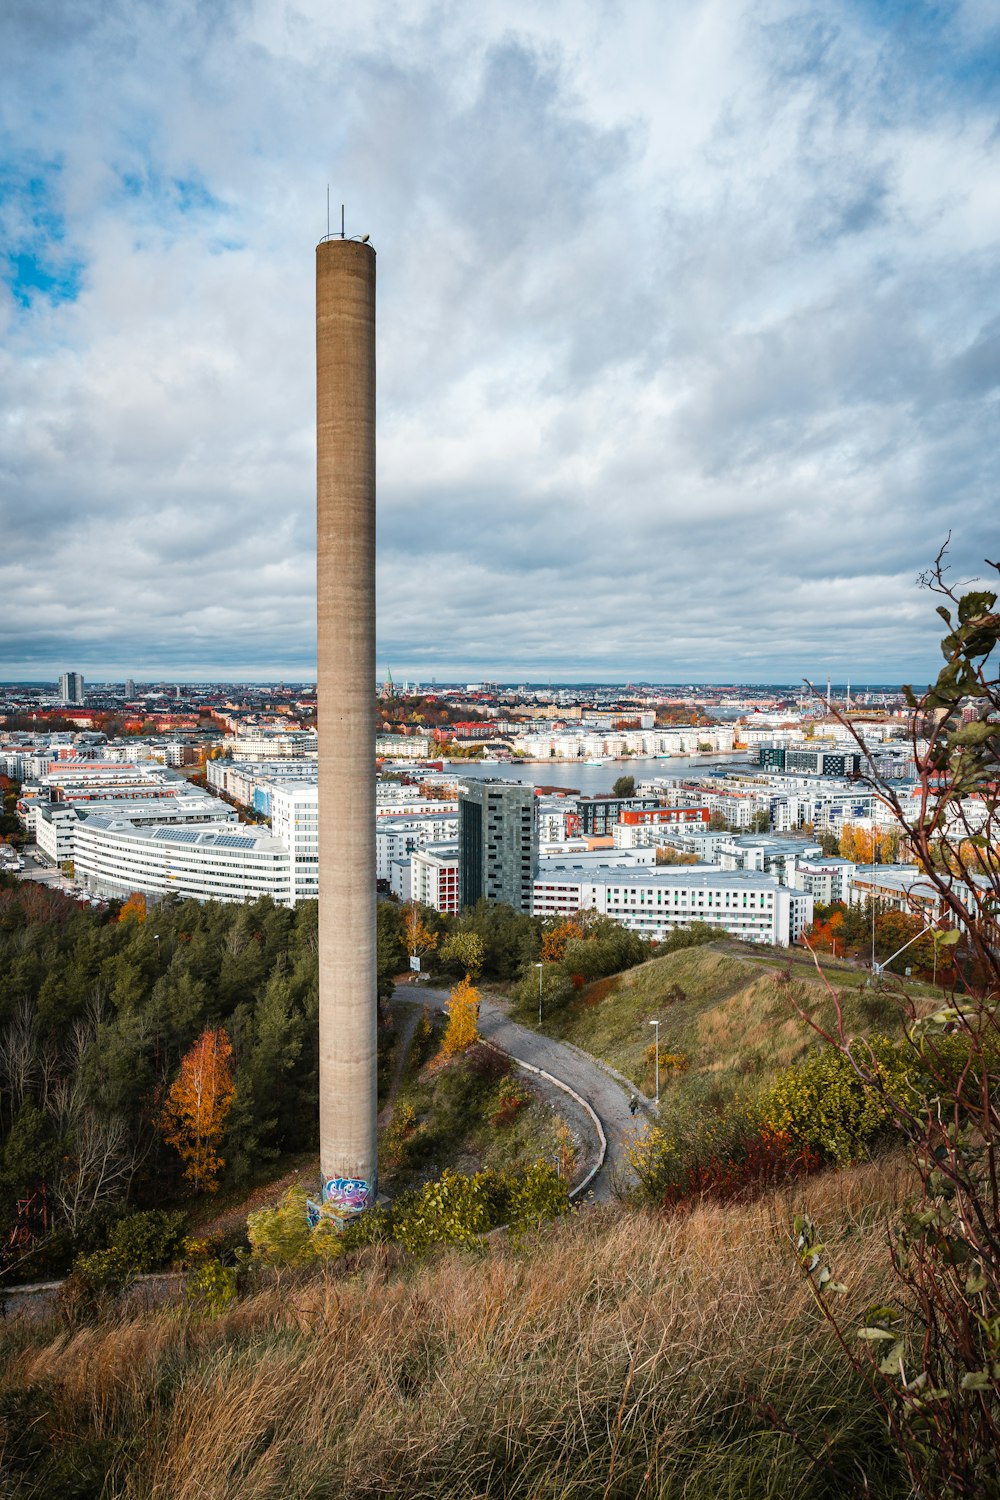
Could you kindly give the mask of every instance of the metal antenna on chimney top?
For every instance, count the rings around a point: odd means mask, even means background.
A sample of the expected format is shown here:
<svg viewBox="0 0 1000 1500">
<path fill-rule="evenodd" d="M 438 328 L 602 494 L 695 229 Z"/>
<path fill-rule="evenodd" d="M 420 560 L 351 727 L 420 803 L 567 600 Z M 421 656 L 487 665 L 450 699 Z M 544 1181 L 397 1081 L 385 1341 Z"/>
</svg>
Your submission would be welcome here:
<svg viewBox="0 0 1000 1500">
<path fill-rule="evenodd" d="M 339 234 L 331 231 L 330 196 L 330 185 L 327 184 L 327 233 L 319 243 L 326 243 L 337 238 L 346 241 L 346 218 L 345 205 L 341 203 L 341 224 Z M 370 235 L 366 233 L 362 235 L 355 234 L 351 236 L 351 241 L 363 244 L 370 244 Z"/>
</svg>

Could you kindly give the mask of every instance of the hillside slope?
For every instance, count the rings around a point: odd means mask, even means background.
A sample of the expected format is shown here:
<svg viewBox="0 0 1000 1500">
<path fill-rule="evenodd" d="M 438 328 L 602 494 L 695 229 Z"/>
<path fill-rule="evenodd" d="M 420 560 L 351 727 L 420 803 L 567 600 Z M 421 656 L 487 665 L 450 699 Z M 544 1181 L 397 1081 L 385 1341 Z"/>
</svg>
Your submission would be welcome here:
<svg viewBox="0 0 1000 1500">
<path fill-rule="evenodd" d="M 697 1077 L 722 1091 L 762 1081 L 797 1060 L 818 1042 L 801 1011 L 826 1025 L 833 1022 L 835 1011 L 830 995 L 806 954 L 749 952 L 741 944 L 721 942 L 681 950 L 583 988 L 575 999 L 545 1015 L 544 1029 L 613 1065 L 649 1094 L 654 1088 L 653 1018 L 660 1021 L 661 1087 L 669 1085 L 681 1066 L 690 1080 Z M 846 1026 L 854 1035 L 878 1031 L 894 1036 L 901 1031 L 901 1009 L 891 994 L 864 988 L 866 973 L 850 966 L 824 963 L 824 973 L 841 998 Z"/>
<path fill-rule="evenodd" d="M 902 1190 L 896 1166 L 886 1162 L 809 1180 L 794 1192 L 745 1207 L 702 1206 L 669 1217 L 609 1208 L 579 1212 L 519 1249 L 494 1239 L 477 1254 L 449 1251 L 414 1264 L 395 1249 L 360 1252 L 323 1270 L 263 1274 L 242 1299 L 216 1318 L 166 1309 L 70 1332 L 8 1324 L 0 1329 L 0 1489 L 15 1500 L 43 1494 L 108 1500 L 325 1500 L 390 1494 L 425 1497 L 681 1499 L 834 1500 L 863 1493 L 889 1500 L 905 1493 L 876 1407 L 848 1368 L 802 1282 L 788 1234 L 792 1211 L 803 1199 L 822 1228 L 833 1263 L 849 1266 L 850 1294 L 841 1305 L 846 1326 L 887 1291 L 883 1216 Z"/>
</svg>

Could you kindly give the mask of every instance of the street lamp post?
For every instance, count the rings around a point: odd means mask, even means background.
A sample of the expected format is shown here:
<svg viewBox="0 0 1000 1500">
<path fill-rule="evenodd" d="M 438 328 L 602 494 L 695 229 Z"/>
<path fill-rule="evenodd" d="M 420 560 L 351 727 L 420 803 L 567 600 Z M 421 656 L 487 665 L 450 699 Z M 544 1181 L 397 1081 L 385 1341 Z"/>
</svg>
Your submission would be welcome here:
<svg viewBox="0 0 1000 1500">
<path fill-rule="evenodd" d="M 542 1022 L 542 1007 L 543 993 L 542 986 L 543 964 L 538 962 L 534 965 L 538 969 L 539 977 L 538 1006 L 538 1025 L 541 1026 Z"/>
<path fill-rule="evenodd" d="M 650 1020 L 649 1024 L 655 1028 L 655 1106 L 659 1109 L 660 1093 L 659 1050 L 659 1019 Z"/>
</svg>

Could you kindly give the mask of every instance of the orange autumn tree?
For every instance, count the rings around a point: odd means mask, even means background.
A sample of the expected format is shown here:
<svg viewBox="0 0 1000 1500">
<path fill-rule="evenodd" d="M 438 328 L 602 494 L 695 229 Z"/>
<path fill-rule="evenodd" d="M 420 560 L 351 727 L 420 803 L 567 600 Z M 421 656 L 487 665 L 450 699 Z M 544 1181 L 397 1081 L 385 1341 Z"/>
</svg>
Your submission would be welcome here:
<svg viewBox="0 0 1000 1500">
<path fill-rule="evenodd" d="M 899 859 L 901 843 L 898 830 L 890 827 L 869 829 L 846 823 L 841 831 L 839 842 L 839 853 L 842 858 L 850 859 L 862 864 L 882 863 L 887 864 L 894 863 Z"/>
<path fill-rule="evenodd" d="M 441 1052 L 444 1057 L 451 1057 L 472 1045 L 478 1038 L 478 1018 L 480 999 L 479 993 L 467 976 L 452 988 L 447 1005 L 448 1025 L 442 1041 Z"/>
<path fill-rule="evenodd" d="M 565 920 L 542 935 L 540 958 L 545 962 L 558 962 L 564 958 L 568 944 L 572 940 L 578 940 L 584 938 L 584 932 L 580 923 L 570 918 Z"/>
<path fill-rule="evenodd" d="M 118 921 L 123 922 L 130 920 L 134 920 L 139 923 L 145 922 L 147 918 L 147 907 L 145 895 L 140 892 L 134 892 L 129 896 L 120 909 Z"/>
<path fill-rule="evenodd" d="M 833 950 L 835 943 L 839 945 L 842 957 L 845 951 L 845 941 L 842 935 L 843 915 L 840 911 L 832 913 L 825 921 L 818 919 L 814 921 L 809 932 L 809 941 L 812 947 L 827 950 Z"/>
<path fill-rule="evenodd" d="M 197 1191 L 215 1192 L 217 1188 L 217 1173 L 226 1164 L 218 1151 L 226 1118 L 236 1095 L 231 1059 L 232 1046 L 224 1028 L 206 1028 L 182 1060 L 179 1075 L 168 1092 L 160 1120 L 164 1141 L 177 1149 L 185 1164 L 184 1175 Z"/>
</svg>

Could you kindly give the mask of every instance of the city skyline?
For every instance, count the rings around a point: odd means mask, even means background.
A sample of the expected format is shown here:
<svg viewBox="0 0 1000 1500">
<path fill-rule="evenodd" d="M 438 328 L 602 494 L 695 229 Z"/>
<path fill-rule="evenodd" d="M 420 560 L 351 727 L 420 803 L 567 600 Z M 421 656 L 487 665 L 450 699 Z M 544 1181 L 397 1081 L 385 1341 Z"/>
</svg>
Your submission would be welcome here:
<svg viewBox="0 0 1000 1500">
<path fill-rule="evenodd" d="M 4 549 L 0 562 L 0 678 L 53 680 L 70 667 L 89 678 L 315 680 L 311 273 L 313 243 L 325 231 L 326 189 L 380 249 L 379 660 L 416 679 L 786 681 L 833 676 L 924 682 L 937 672 L 936 620 L 915 580 L 952 528 L 955 579 L 975 577 L 998 540 L 991 476 L 1000 367 L 997 20 L 965 2 L 919 13 L 847 2 L 823 7 L 609 4 L 391 6 L 331 20 L 319 4 L 163 7 L 114 1 L 90 12 L 55 4 L 0 16 L 5 168 L 0 187 L 0 379 Z"/>
<path fill-rule="evenodd" d="M 526 679 L 489 677 L 481 680 L 492 688 L 505 692 L 524 690 L 537 694 L 552 689 L 563 691 L 606 690 L 634 688 L 647 690 L 712 688 L 720 690 L 779 690 L 798 694 L 810 686 L 817 694 L 826 695 L 826 679 L 782 679 L 688 678 L 662 679 L 631 677 L 603 679 L 578 676 L 573 678 Z M 289 689 L 297 687 L 316 692 L 316 673 L 305 677 L 186 677 L 180 674 L 169 678 L 136 679 L 133 686 L 169 697 L 175 686 L 185 686 L 191 689 L 224 687 L 279 688 Z M 408 682 L 401 676 L 396 697 L 466 692 L 473 684 L 470 674 L 447 679 Z M 898 692 L 905 684 L 875 678 L 838 680 L 831 677 L 830 688 L 834 694 L 874 692 Z M 44 678 L 22 679 L 0 678 L 0 689 L 59 687 L 60 673 L 54 679 Z M 126 679 L 120 674 L 101 678 L 87 678 L 90 688 L 108 690 L 125 685 Z M 373 688 L 377 693 L 383 684 L 377 679 Z"/>
</svg>

